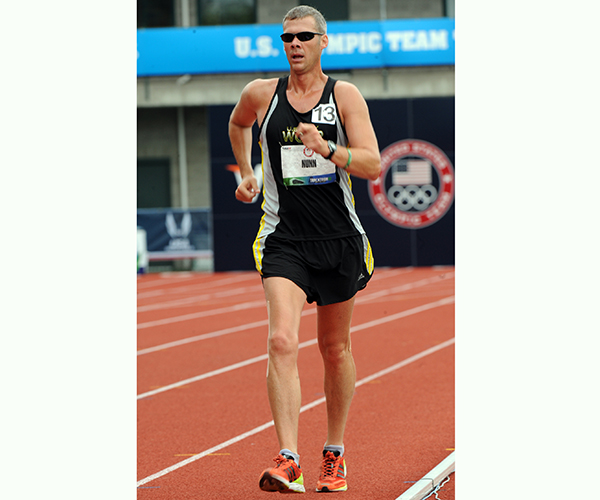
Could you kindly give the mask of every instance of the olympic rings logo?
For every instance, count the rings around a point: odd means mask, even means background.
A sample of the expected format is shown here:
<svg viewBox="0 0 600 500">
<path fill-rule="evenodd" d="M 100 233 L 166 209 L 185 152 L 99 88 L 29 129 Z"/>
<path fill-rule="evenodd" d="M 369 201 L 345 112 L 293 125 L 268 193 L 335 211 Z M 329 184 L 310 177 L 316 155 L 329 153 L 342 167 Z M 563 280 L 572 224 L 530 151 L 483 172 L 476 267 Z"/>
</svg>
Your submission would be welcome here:
<svg viewBox="0 0 600 500">
<path fill-rule="evenodd" d="M 420 211 L 427 209 L 437 198 L 438 191 L 432 184 L 422 186 L 410 185 L 405 187 L 395 185 L 390 187 L 388 191 L 388 199 L 400 209 L 406 211 L 413 209 Z"/>
<path fill-rule="evenodd" d="M 369 181 L 368 188 L 371 201 L 379 214 L 390 223 L 399 227 L 410 229 L 417 229 L 429 226 L 442 218 L 448 211 L 454 200 L 454 172 L 452 164 L 444 152 L 434 145 L 425 141 L 413 139 L 407 139 L 392 144 L 384 149 L 381 153 L 382 172 L 376 181 Z M 392 178 L 391 187 L 386 187 L 386 178 Z M 434 172 L 438 182 L 435 181 Z M 407 182 L 410 177 L 412 182 Z"/>
</svg>

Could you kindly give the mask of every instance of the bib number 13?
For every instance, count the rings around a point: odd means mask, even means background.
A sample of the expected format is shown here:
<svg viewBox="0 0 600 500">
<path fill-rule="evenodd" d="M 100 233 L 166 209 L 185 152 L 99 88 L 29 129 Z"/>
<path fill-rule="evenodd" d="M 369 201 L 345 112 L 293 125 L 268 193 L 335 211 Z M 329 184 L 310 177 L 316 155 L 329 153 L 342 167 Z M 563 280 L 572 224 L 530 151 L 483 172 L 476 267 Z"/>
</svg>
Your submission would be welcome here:
<svg viewBox="0 0 600 500">
<path fill-rule="evenodd" d="M 311 121 L 314 123 L 335 124 L 336 120 L 335 105 L 330 103 L 328 104 L 322 104 L 317 107 L 313 109 Z"/>
</svg>

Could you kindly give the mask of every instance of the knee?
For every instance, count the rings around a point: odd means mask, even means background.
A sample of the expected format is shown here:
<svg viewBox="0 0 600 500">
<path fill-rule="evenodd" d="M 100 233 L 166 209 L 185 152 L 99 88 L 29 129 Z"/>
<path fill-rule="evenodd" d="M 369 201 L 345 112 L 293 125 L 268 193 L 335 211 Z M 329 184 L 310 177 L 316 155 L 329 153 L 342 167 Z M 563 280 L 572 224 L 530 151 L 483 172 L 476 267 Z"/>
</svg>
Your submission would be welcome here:
<svg viewBox="0 0 600 500">
<path fill-rule="evenodd" d="M 349 342 L 344 342 L 342 343 L 332 343 L 328 344 L 322 343 L 320 347 L 321 354 L 325 363 L 334 366 L 342 364 L 350 357 L 352 357 L 351 348 Z"/>
<path fill-rule="evenodd" d="M 298 341 L 293 332 L 286 330 L 278 330 L 269 335 L 268 350 L 270 356 L 280 357 L 295 356 L 297 355 L 298 347 Z"/>
</svg>

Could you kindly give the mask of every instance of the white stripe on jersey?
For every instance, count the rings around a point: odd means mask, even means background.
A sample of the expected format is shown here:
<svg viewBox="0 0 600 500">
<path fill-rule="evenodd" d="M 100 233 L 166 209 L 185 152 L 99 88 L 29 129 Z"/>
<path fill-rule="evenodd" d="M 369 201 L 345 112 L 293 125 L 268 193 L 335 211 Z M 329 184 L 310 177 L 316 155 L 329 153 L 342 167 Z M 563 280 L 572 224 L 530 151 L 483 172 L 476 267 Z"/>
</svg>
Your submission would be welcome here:
<svg viewBox="0 0 600 500">
<path fill-rule="evenodd" d="M 364 236 L 365 232 L 356 213 L 351 181 L 350 176 L 343 168 L 338 167 L 338 171 L 340 180 L 339 184 L 344 195 L 344 203 L 350 215 L 351 220 L 358 231 Z M 341 146 L 345 147 L 349 144 L 344 130 L 341 124 L 341 121 L 336 107 L 337 141 Z M 333 90 L 330 96 L 330 103 L 334 104 L 333 97 Z"/>
<path fill-rule="evenodd" d="M 263 122 L 259 139 L 262 155 L 263 187 L 263 201 L 262 208 L 264 212 L 255 241 L 253 245 L 253 250 L 256 267 L 259 272 L 262 272 L 262 261 L 265 243 L 265 239 L 268 235 L 273 233 L 280 220 L 278 213 L 280 206 L 277 187 L 270 161 L 269 148 L 266 136 L 266 132 L 269 121 L 277 106 L 278 102 L 278 95 L 275 94 L 271 107 Z"/>
</svg>

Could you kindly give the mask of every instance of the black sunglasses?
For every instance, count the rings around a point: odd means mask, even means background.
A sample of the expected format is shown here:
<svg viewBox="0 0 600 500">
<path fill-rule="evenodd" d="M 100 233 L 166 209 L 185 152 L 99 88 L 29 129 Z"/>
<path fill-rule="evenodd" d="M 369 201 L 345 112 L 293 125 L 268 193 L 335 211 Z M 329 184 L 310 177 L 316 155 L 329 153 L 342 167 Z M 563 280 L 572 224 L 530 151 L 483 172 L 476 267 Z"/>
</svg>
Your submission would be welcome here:
<svg viewBox="0 0 600 500">
<path fill-rule="evenodd" d="M 315 33 L 306 31 L 304 32 L 300 32 L 295 34 L 291 33 L 284 33 L 280 36 L 283 42 L 288 43 L 292 42 L 295 36 L 300 42 L 305 42 L 313 39 L 315 35 L 323 35 L 323 33 Z"/>
</svg>

